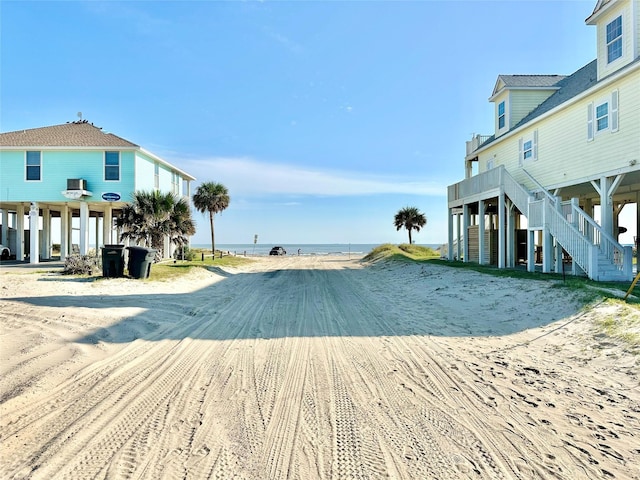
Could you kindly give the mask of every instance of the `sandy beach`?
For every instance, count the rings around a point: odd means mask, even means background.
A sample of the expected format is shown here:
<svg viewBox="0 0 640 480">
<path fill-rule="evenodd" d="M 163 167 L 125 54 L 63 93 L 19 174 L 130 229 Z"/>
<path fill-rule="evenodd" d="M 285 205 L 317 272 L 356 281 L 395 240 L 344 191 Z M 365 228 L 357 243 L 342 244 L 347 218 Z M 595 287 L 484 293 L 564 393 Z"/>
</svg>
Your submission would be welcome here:
<svg viewBox="0 0 640 480">
<path fill-rule="evenodd" d="M 640 479 L 640 396 L 638 359 L 597 327 L 600 320 L 640 313 L 602 302 L 584 310 L 578 292 L 558 287 L 555 282 L 504 278 L 438 265 L 394 262 L 369 264 L 339 256 L 264 257 L 241 268 L 198 270 L 174 282 L 152 282 L 129 279 L 91 280 L 52 273 L 0 273 L 0 479 L 512 479 Z"/>
</svg>

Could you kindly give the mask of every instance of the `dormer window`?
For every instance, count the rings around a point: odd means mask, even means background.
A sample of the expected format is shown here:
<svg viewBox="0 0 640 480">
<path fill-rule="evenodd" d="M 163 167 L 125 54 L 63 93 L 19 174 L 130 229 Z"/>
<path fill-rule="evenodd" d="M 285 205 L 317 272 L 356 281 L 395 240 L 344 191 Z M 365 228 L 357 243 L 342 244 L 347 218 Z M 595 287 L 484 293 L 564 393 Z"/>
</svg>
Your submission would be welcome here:
<svg viewBox="0 0 640 480">
<path fill-rule="evenodd" d="M 499 103 L 498 108 L 498 128 L 501 129 L 505 127 L 506 120 L 505 113 L 505 103 L 504 101 Z"/>
<path fill-rule="evenodd" d="M 607 62 L 610 63 L 622 56 L 622 16 L 618 16 L 615 20 L 606 25 Z"/>
</svg>

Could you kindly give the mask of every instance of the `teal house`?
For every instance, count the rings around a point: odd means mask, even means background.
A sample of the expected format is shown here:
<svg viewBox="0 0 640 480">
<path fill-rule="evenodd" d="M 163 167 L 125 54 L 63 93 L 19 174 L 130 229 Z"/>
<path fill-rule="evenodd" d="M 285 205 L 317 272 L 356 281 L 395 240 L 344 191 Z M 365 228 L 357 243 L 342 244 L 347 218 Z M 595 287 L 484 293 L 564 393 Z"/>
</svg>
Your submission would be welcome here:
<svg viewBox="0 0 640 480">
<path fill-rule="evenodd" d="M 10 247 L 17 260 L 24 260 L 34 263 L 52 258 L 52 244 L 60 243 L 60 257 L 63 261 L 70 253 L 88 254 L 92 250 L 97 253 L 102 245 L 118 243 L 119 233 L 114 226 L 114 219 L 124 205 L 130 201 L 132 192 L 158 190 L 190 198 L 190 184 L 195 178 L 136 144 L 99 128 L 84 119 L 59 125 L 0 133 L 0 200 L 1 224 L 0 243 Z M 172 246 L 166 241 L 163 256 L 170 257 Z"/>
</svg>

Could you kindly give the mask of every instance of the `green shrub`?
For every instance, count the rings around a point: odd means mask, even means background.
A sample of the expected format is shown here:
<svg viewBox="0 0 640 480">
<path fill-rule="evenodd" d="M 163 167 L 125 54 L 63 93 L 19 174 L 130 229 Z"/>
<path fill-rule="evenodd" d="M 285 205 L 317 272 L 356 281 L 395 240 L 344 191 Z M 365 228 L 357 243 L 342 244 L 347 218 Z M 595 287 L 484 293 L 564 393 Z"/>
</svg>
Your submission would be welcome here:
<svg viewBox="0 0 640 480">
<path fill-rule="evenodd" d="M 187 246 L 179 246 L 175 251 L 173 255 L 174 260 L 175 259 L 189 261 L 194 261 L 198 257 L 197 253 Z"/>
<path fill-rule="evenodd" d="M 98 258 L 94 256 L 84 255 L 71 255 L 65 258 L 65 264 L 62 274 L 69 274 L 94 275 L 100 272 L 98 262 Z"/>
</svg>

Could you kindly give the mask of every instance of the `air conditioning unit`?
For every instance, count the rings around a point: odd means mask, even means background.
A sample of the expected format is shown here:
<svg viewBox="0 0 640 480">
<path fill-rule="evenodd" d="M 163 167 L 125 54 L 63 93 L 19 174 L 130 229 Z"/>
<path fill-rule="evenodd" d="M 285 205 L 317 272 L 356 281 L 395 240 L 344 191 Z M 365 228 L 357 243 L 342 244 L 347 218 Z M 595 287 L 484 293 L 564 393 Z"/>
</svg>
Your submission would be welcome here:
<svg viewBox="0 0 640 480">
<path fill-rule="evenodd" d="M 87 189 L 86 180 L 84 179 L 67 179 L 67 190 L 85 190 Z"/>
</svg>

